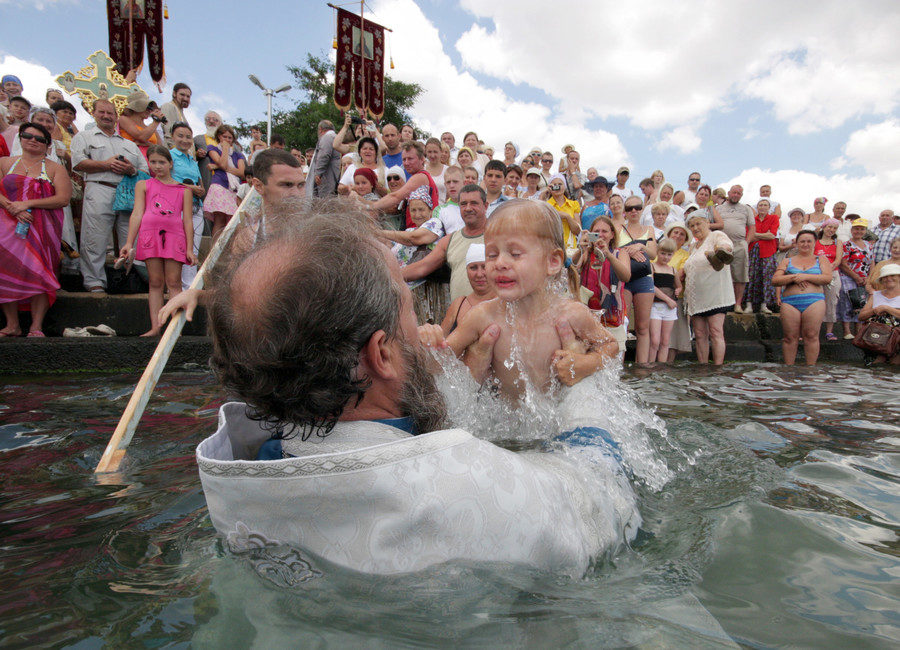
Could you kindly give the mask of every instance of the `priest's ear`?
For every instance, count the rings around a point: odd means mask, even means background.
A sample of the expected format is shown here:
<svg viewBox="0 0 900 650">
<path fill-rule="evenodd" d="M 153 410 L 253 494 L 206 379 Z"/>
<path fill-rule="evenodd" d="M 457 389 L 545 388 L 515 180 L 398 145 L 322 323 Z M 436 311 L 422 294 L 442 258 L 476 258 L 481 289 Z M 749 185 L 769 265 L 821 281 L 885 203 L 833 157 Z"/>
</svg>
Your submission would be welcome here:
<svg viewBox="0 0 900 650">
<path fill-rule="evenodd" d="M 396 338 L 389 338 L 384 330 L 376 330 L 362 348 L 360 361 L 366 368 L 370 377 L 387 381 L 398 380 L 402 377 L 403 363 L 404 363 L 399 342 Z"/>
</svg>

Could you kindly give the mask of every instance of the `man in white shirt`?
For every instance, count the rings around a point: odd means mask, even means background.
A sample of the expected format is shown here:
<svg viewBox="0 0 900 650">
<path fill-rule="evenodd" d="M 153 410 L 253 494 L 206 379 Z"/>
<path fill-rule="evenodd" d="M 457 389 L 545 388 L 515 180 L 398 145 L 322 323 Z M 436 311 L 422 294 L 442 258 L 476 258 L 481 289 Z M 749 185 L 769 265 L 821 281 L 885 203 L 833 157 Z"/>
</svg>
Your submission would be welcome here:
<svg viewBox="0 0 900 650">
<path fill-rule="evenodd" d="M 133 175 L 139 170 L 149 173 L 147 162 L 135 144 L 119 135 L 117 128 L 117 111 L 110 101 L 101 99 L 94 103 L 93 115 L 95 122 L 74 136 L 71 145 L 72 164 L 74 170 L 81 173 L 85 178 L 84 200 L 82 216 L 80 263 L 85 287 L 88 291 L 100 293 L 105 292 L 106 278 L 104 267 L 108 245 L 114 227 L 117 234 L 118 246 L 123 246 L 127 238 L 130 215 L 117 215 L 112 208 L 116 188 L 124 175 Z"/>
<path fill-rule="evenodd" d="M 617 170 L 616 183 L 609 193 L 618 195 L 622 197 L 623 201 L 634 195 L 632 191 L 625 186 L 630 176 L 630 169 L 626 166 L 622 166 Z"/>
<path fill-rule="evenodd" d="M 191 89 L 187 84 L 179 82 L 173 86 L 171 101 L 164 103 L 160 109 L 167 121 L 163 125 L 166 147 L 170 149 L 174 148 L 174 143 L 172 137 L 172 129 L 174 124 L 179 123 L 188 123 L 183 110 L 189 107 L 192 93 Z"/>
</svg>

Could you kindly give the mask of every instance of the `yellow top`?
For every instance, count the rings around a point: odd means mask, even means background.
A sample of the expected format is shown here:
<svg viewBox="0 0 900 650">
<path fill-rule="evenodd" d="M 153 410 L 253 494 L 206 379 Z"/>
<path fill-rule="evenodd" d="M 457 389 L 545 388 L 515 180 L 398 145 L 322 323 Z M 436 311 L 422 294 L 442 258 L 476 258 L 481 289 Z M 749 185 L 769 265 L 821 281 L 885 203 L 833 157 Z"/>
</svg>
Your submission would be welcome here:
<svg viewBox="0 0 900 650">
<path fill-rule="evenodd" d="M 565 199 L 564 204 L 558 204 L 552 196 L 548 201 L 549 205 L 558 211 L 565 213 L 573 217 L 577 221 L 577 215 L 581 212 L 581 207 L 579 203 L 570 199 Z M 577 241 L 576 237 L 571 231 L 568 222 L 561 216 L 563 231 L 563 237 L 566 249 L 573 249 L 577 248 Z"/>
</svg>

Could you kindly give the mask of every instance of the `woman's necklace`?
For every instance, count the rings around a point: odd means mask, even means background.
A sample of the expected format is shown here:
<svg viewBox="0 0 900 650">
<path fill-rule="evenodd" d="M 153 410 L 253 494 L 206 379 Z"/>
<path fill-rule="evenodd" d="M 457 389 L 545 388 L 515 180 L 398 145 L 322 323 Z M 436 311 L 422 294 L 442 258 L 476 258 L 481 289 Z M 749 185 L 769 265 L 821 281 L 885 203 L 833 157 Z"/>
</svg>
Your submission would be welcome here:
<svg viewBox="0 0 900 650">
<path fill-rule="evenodd" d="M 35 178 L 33 172 L 43 163 L 44 157 L 39 159 L 32 165 L 28 165 L 23 156 L 19 159 L 22 160 L 24 167 L 24 175 L 30 177 Z"/>
</svg>

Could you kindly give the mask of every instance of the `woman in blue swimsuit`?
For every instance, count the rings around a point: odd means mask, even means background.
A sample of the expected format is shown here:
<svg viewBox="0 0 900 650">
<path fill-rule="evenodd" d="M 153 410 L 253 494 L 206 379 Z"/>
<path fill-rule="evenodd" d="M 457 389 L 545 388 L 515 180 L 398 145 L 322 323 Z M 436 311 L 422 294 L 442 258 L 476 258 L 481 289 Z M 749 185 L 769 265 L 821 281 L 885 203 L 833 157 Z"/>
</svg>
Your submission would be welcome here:
<svg viewBox="0 0 900 650">
<path fill-rule="evenodd" d="M 783 356 L 785 365 L 793 365 L 796 358 L 799 336 L 803 337 L 806 365 L 815 365 L 819 352 L 819 333 L 825 313 L 823 286 L 828 284 L 832 277 L 832 266 L 825 255 L 814 255 L 816 236 L 812 230 L 801 230 L 796 239 L 797 254 L 782 261 L 776 270 L 772 280 L 773 286 L 783 286 L 781 310 L 780 314 L 783 328 Z"/>
</svg>

